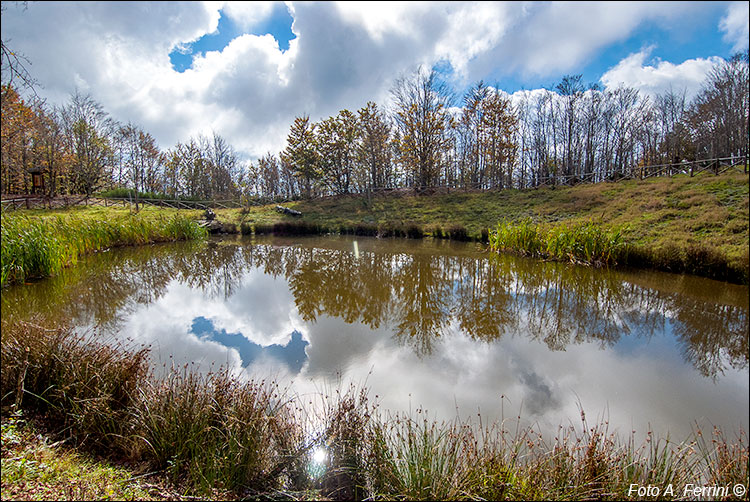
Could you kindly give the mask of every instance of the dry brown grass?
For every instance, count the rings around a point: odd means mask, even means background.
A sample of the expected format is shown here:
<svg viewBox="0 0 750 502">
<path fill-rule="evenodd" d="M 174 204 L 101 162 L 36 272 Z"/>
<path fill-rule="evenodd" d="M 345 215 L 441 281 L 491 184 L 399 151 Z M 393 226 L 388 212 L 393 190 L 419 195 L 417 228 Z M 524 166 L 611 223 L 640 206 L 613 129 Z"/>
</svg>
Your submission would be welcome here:
<svg viewBox="0 0 750 502">
<path fill-rule="evenodd" d="M 72 446 L 129 461 L 156 471 L 182 494 L 213 498 L 279 498 L 451 500 L 457 499 L 532 500 L 622 500 L 631 484 L 672 484 L 678 497 L 688 483 L 727 485 L 748 482 L 748 438 L 743 431 L 732 437 L 716 428 L 708 434 L 699 429 L 690 437 L 678 442 L 652 436 L 622 438 L 608 430 L 608 423 L 589 424 L 582 410 L 580 424 L 560 428 L 551 439 L 532 428 L 507 430 L 503 423 L 483 424 L 458 419 L 446 422 L 431 420 L 421 408 L 410 414 L 388 413 L 370 401 L 367 390 L 353 387 L 325 396 L 322 413 L 306 407 L 310 397 L 288 396 L 271 382 L 238 382 L 222 371 L 206 376 L 193 375 L 188 368 L 170 372 L 162 380 L 140 371 L 141 359 L 131 349 L 106 347 L 61 329 L 47 330 L 40 326 L 2 324 L 3 418 L 17 416 L 12 407 L 38 418 Z M 49 492 L 43 469 L 32 469 L 30 463 L 50 458 L 20 433 L 13 438 L 3 422 L 3 498 L 25 497 L 140 498 L 147 496 L 132 478 L 120 472 L 102 477 L 95 473 L 89 477 L 72 465 L 64 466 Z M 315 472 L 309 468 L 314 446 L 324 447 L 328 458 Z M 72 474 L 83 482 L 84 491 L 56 491 Z M 82 420 L 81 409 L 88 407 L 96 420 Z M 319 417 L 317 430 L 307 430 L 309 417 Z M 118 381 L 127 394 L 115 399 Z"/>
</svg>

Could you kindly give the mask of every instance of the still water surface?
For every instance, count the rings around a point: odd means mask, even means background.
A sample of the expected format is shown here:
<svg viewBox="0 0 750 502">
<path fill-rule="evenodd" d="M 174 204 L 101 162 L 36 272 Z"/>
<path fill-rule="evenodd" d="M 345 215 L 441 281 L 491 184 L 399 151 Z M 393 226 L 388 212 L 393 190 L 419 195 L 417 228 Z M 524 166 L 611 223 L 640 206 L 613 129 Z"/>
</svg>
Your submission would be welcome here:
<svg viewBox="0 0 750 502">
<path fill-rule="evenodd" d="M 521 418 L 523 425 L 533 424 L 547 431 L 579 421 L 581 407 L 591 421 L 603 421 L 623 433 L 652 431 L 684 440 L 695 424 L 720 426 L 728 432 L 748 429 L 748 288 L 704 279 L 655 272 L 602 270 L 493 254 L 478 245 L 443 241 L 332 237 L 286 239 L 269 237 L 231 239 L 201 243 L 182 243 L 113 250 L 92 256 L 57 277 L 2 291 L 2 315 L 25 319 L 36 315 L 69 320 L 82 330 L 98 326 L 103 336 L 151 345 L 154 364 L 193 362 L 203 370 L 222 364 L 231 366 L 237 373 L 289 383 L 294 393 L 314 395 L 352 383 L 366 385 L 384 408 L 394 411 L 427 409 L 431 417 L 445 419 L 482 414 L 482 421 Z"/>
</svg>

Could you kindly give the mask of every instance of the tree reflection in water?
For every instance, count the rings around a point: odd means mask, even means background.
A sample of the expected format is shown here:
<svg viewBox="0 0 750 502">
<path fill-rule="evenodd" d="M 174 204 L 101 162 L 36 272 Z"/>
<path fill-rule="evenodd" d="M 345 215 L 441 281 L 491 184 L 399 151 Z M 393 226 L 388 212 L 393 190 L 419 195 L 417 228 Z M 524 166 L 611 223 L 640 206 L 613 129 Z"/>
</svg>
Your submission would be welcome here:
<svg viewBox="0 0 750 502">
<path fill-rule="evenodd" d="M 612 347 L 625 337 L 648 339 L 672 330 L 684 358 L 705 376 L 716 377 L 727 368 L 744 369 L 748 363 L 748 288 L 713 281 L 652 272 L 629 272 L 595 269 L 478 252 L 473 245 L 424 241 L 359 239 L 359 254 L 353 252 L 351 238 L 310 238 L 294 240 L 225 241 L 211 247 L 195 242 L 117 250 L 95 256 L 55 277 L 28 287 L 16 287 L 2 292 L 2 315 L 26 317 L 34 313 L 55 318 L 66 317 L 78 324 L 98 324 L 114 329 L 137 307 L 160 299 L 173 281 L 202 291 L 207 297 L 227 299 L 242 287 L 247 272 L 254 269 L 286 280 L 301 318 L 311 323 L 323 314 L 373 328 L 391 327 L 394 337 L 423 356 L 429 355 L 435 343 L 453 330 L 459 330 L 476 340 L 489 343 L 506 336 L 525 336 L 543 342 L 552 350 L 565 350 L 569 345 L 596 342 L 603 348 Z"/>
</svg>

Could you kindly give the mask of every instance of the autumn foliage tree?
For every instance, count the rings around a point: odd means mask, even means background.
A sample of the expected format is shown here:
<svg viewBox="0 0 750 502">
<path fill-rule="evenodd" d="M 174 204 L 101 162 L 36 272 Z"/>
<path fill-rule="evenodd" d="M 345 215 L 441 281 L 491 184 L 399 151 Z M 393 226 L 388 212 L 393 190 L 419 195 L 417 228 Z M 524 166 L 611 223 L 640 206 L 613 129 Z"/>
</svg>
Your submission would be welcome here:
<svg viewBox="0 0 750 502">
<path fill-rule="evenodd" d="M 512 183 L 512 169 L 515 164 L 517 146 L 516 142 L 517 116 L 509 98 L 496 89 L 486 86 L 481 81 L 468 91 L 464 98 L 464 107 L 456 127 L 459 131 L 459 140 L 458 147 L 461 151 L 458 157 L 460 166 L 459 178 L 463 185 L 475 188 L 502 188 Z"/>
<path fill-rule="evenodd" d="M 53 196 L 57 194 L 67 194 L 71 193 L 70 177 L 73 160 L 69 150 L 65 146 L 66 138 L 60 109 L 56 107 L 49 109 L 40 104 L 36 112 L 37 117 L 36 126 L 36 136 L 35 140 L 37 153 L 36 163 L 42 170 L 45 181 L 46 195 Z"/>
<path fill-rule="evenodd" d="M 1 166 L 0 181 L 3 193 L 22 193 L 27 192 L 29 185 L 27 169 L 31 166 L 32 150 L 37 118 L 34 111 L 11 85 L 2 85 L 1 98 L 2 121 L 0 123 Z"/>
<path fill-rule="evenodd" d="M 318 152 L 316 148 L 315 131 L 315 124 L 311 122 L 308 115 L 304 115 L 295 118 L 287 138 L 287 145 L 281 156 L 282 162 L 286 163 L 298 179 L 302 180 L 302 185 L 307 198 L 311 198 L 314 185 L 321 177 L 318 160 Z"/>
<path fill-rule="evenodd" d="M 88 94 L 84 95 L 76 91 L 73 95 L 70 102 L 62 111 L 62 120 L 65 130 L 67 147 L 71 153 L 72 161 L 71 180 L 74 190 L 78 193 L 89 195 L 102 187 L 102 183 L 109 176 L 113 163 L 113 147 L 111 141 L 117 127 L 115 122 L 104 110 L 101 104 L 96 101 Z"/>
<path fill-rule="evenodd" d="M 344 194 L 349 192 L 354 177 L 357 157 L 357 146 L 360 140 L 360 132 L 357 121 L 357 117 L 347 109 L 340 111 L 337 116 L 326 119 L 315 126 L 315 140 L 316 158 L 319 164 L 321 179 L 330 191 L 337 194 Z"/>
<path fill-rule="evenodd" d="M 160 191 L 161 185 L 158 180 L 162 156 L 154 138 L 135 124 L 130 123 L 120 128 L 119 133 L 123 157 L 123 163 L 129 175 L 130 180 L 135 189 L 135 197 L 136 211 L 139 206 L 139 192 L 144 191 L 153 192 Z"/>
<path fill-rule="evenodd" d="M 394 186 L 396 182 L 392 166 L 391 127 L 383 111 L 379 109 L 376 103 L 370 101 L 358 111 L 358 126 L 360 139 L 357 145 L 358 184 L 361 190 L 377 187 L 384 188 L 389 188 Z"/>
<path fill-rule="evenodd" d="M 394 117 L 398 133 L 395 139 L 397 156 L 407 176 L 407 184 L 417 188 L 438 186 L 441 172 L 444 166 L 450 142 L 448 132 L 452 124 L 452 119 L 448 111 L 451 99 L 450 91 L 444 83 L 439 80 L 435 69 L 428 71 L 421 67 L 411 75 L 398 79 L 391 91 L 395 109 Z"/>
</svg>

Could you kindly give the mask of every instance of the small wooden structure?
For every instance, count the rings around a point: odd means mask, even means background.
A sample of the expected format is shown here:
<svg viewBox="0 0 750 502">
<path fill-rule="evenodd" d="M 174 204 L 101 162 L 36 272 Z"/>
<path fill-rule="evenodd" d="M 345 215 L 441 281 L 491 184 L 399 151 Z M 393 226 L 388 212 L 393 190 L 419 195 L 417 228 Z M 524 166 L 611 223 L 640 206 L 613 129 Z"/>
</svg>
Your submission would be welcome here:
<svg viewBox="0 0 750 502">
<path fill-rule="evenodd" d="M 44 173 L 47 171 L 43 168 L 37 167 L 34 167 L 27 170 L 32 176 L 32 194 L 45 194 Z"/>
</svg>

